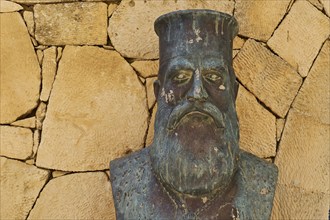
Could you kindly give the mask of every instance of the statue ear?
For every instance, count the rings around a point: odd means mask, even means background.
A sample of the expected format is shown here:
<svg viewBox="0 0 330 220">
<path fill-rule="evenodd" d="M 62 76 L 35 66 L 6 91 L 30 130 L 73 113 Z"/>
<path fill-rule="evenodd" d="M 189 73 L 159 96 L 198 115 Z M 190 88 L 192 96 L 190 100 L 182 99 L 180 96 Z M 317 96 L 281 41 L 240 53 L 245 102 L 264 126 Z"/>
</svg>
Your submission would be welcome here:
<svg viewBox="0 0 330 220">
<path fill-rule="evenodd" d="M 158 96 L 160 88 L 160 81 L 159 80 L 155 80 L 153 84 L 154 88 L 154 94 L 156 98 L 157 101 L 158 97 Z"/>
</svg>

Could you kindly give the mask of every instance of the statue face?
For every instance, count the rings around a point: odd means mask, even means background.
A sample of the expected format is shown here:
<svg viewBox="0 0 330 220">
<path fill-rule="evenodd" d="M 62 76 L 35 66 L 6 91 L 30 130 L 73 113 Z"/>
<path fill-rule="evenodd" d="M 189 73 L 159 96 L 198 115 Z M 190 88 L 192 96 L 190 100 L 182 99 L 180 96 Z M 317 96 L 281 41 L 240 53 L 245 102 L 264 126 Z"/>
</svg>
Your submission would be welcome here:
<svg viewBox="0 0 330 220">
<path fill-rule="evenodd" d="M 227 187 L 236 169 L 236 161 L 238 154 L 238 128 L 235 107 L 235 99 L 237 90 L 233 78 L 233 71 L 231 65 L 231 60 L 227 60 L 220 56 L 211 56 L 205 55 L 179 56 L 162 63 L 159 72 L 159 81 L 155 81 L 155 93 L 157 97 L 158 105 L 155 126 L 155 136 L 151 154 L 154 168 L 161 180 L 175 190 L 192 195 L 208 194 L 212 191 Z"/>
</svg>

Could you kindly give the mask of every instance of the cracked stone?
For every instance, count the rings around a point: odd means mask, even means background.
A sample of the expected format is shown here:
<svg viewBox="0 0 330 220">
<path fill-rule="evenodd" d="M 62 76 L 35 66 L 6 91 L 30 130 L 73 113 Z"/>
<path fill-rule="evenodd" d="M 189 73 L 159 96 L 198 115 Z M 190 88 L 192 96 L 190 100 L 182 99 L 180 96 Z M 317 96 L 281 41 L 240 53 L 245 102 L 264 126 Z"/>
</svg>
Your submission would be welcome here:
<svg viewBox="0 0 330 220">
<path fill-rule="evenodd" d="M 65 45 L 69 44 L 74 45 L 80 45 L 84 44 L 91 45 L 101 45 L 107 43 L 107 4 L 101 2 L 97 3 L 87 2 L 89 3 L 82 2 L 77 3 L 51 4 L 38 4 L 34 6 L 35 26 L 35 35 L 37 41 L 44 45 Z"/>
<path fill-rule="evenodd" d="M 61 47 L 57 47 L 57 55 L 56 60 L 57 62 L 61 59 L 62 55 L 63 48 Z"/>
<path fill-rule="evenodd" d="M 0 204 L 1 210 L 0 215 L 0 219 L 25 219 L 32 207 L 40 191 L 46 182 L 49 174 L 48 171 L 43 170 L 31 165 L 26 164 L 15 160 L 7 159 L 3 157 L 0 157 L 1 171 L 0 170 L 1 176 L 0 180 L 1 184 L 1 189 Z"/>
<path fill-rule="evenodd" d="M 115 219 L 115 212 L 112 195 L 111 187 L 107 175 L 103 172 L 91 172 L 85 173 L 69 174 L 52 179 L 46 186 L 41 193 L 35 205 L 30 214 L 28 219 Z"/>
<path fill-rule="evenodd" d="M 32 117 L 28 118 L 16 121 L 10 124 L 13 126 L 16 126 L 28 128 L 35 128 L 36 126 L 36 119 L 35 117 Z"/>
<path fill-rule="evenodd" d="M 294 109 L 291 109 L 287 118 L 275 162 L 279 169 L 278 183 L 302 188 L 311 191 L 323 192 L 329 194 L 329 156 L 330 158 L 329 146 L 330 136 L 329 138 L 330 126 L 319 122 L 312 117 L 302 114 Z"/>
<path fill-rule="evenodd" d="M 273 54 L 266 48 L 259 43 L 253 40 L 248 40 L 244 45 L 240 52 L 237 55 L 234 60 L 233 67 L 238 78 L 242 83 L 245 86 L 261 101 L 275 113 L 281 117 L 284 118 L 292 102 L 298 91 L 302 82 L 302 79 L 296 71 L 287 63 L 277 56 Z"/>
<path fill-rule="evenodd" d="M 328 219 L 329 199 L 329 195 L 324 193 L 317 192 L 305 190 L 301 188 L 294 187 L 281 184 L 277 184 L 276 189 L 271 219 Z"/>
<path fill-rule="evenodd" d="M 323 10 L 323 4 L 318 0 L 308 0 L 308 1 L 321 11 Z"/>
<path fill-rule="evenodd" d="M 293 104 L 293 108 L 298 111 L 305 115 L 311 116 L 316 120 L 322 123 L 330 124 L 330 116 L 329 112 L 330 100 L 330 92 L 329 88 L 330 82 L 330 73 L 329 69 L 330 65 L 330 40 L 327 40 L 323 46 L 320 52 L 313 65 L 309 74 L 305 80 Z"/>
<path fill-rule="evenodd" d="M 300 1 L 296 1 L 287 15 L 267 43 L 274 51 L 291 65 L 299 72 L 301 76 L 306 77 L 312 64 L 320 49 L 324 41 L 329 37 L 330 31 L 330 19 L 308 2 L 302 0 Z"/>
<path fill-rule="evenodd" d="M 252 38 L 263 41 L 267 41 L 270 37 L 277 26 L 285 14 L 291 0 L 271 1 L 253 1 L 237 0 L 235 6 L 235 17 L 239 24 L 239 34 Z"/>
<path fill-rule="evenodd" d="M 24 11 L 23 13 L 23 17 L 25 21 L 26 25 L 30 35 L 33 36 L 34 36 L 35 26 L 34 20 L 33 13 L 32 11 Z"/>
<path fill-rule="evenodd" d="M 19 11 L 23 9 L 23 7 L 18 4 L 15 3 L 10 1 L 2 0 L 0 2 L 0 13 L 4 13 L 13 12 Z"/>
<path fill-rule="evenodd" d="M 42 129 L 42 125 L 46 115 L 47 105 L 46 103 L 42 102 L 41 101 L 37 109 L 36 114 L 36 127 L 39 131 L 40 130 Z"/>
<path fill-rule="evenodd" d="M 36 49 L 36 52 L 38 60 L 40 67 L 42 65 L 43 57 L 43 51 L 38 49 L 37 51 Z"/>
<path fill-rule="evenodd" d="M 156 76 L 158 75 L 159 63 L 159 61 L 157 60 L 153 61 L 134 61 L 131 65 L 139 74 L 141 77 L 146 78 Z"/>
<path fill-rule="evenodd" d="M 133 5 L 131 0 L 123 0 L 113 14 L 109 21 L 108 33 L 112 43 L 115 48 L 121 55 L 125 57 L 145 59 L 155 59 L 159 57 L 158 42 L 158 38 L 154 30 L 154 22 L 156 18 L 163 14 L 173 11 L 178 10 L 199 8 L 204 9 L 211 9 L 231 14 L 234 8 L 234 2 L 232 1 L 215 0 L 199 1 L 188 0 L 178 1 L 133 1 Z"/>
<path fill-rule="evenodd" d="M 114 3 L 110 3 L 108 6 L 108 17 L 110 17 L 116 9 L 118 6 L 118 5 Z"/>
<path fill-rule="evenodd" d="M 279 141 L 280 141 L 284 126 L 285 122 L 285 119 L 279 118 L 277 119 L 276 120 L 276 140 Z"/>
<path fill-rule="evenodd" d="M 27 128 L 16 127 L 10 126 L 0 126 L 1 136 L 1 142 L 0 155 L 12 158 L 20 159 L 24 160 L 28 158 L 32 154 L 33 140 L 33 134 L 31 130 Z"/>
<path fill-rule="evenodd" d="M 325 13 L 329 16 L 330 16 L 330 4 L 329 0 L 320 0 L 320 1 L 323 5 Z"/>
<path fill-rule="evenodd" d="M 43 133 L 37 156 L 37 166 L 66 171 L 80 171 L 108 169 L 109 161 L 121 156 L 129 149 L 137 150 L 143 147 L 148 118 L 148 112 L 145 88 L 139 81 L 133 69 L 117 52 L 96 47 L 88 46 L 80 47 L 66 46 L 63 53 L 47 109 L 47 116 L 43 124 Z"/>
<path fill-rule="evenodd" d="M 151 109 L 154 105 L 156 102 L 156 98 L 154 92 L 154 88 L 153 84 L 156 79 L 157 81 L 157 77 L 153 77 L 151 78 L 147 78 L 146 81 L 147 96 L 148 102 L 148 108 Z"/>
<path fill-rule="evenodd" d="M 0 91 L 1 95 L 1 109 L 0 124 L 8 124 L 14 122 L 18 118 L 32 111 L 37 105 L 39 98 L 40 76 L 40 67 L 32 44 L 27 29 L 23 20 L 18 12 L 11 13 L 0 13 L 1 29 L 1 44 L 0 48 L 1 60 L 1 65 L 0 69 L 1 81 Z"/>
<path fill-rule="evenodd" d="M 254 96 L 243 87 L 240 85 L 236 102 L 237 108 L 237 112 L 239 120 L 240 126 L 240 139 L 239 144 L 240 148 L 253 154 L 261 158 L 265 158 L 275 156 L 276 152 L 276 120 L 275 116 L 270 113 L 259 104 Z"/>
<path fill-rule="evenodd" d="M 146 141 L 146 146 L 150 146 L 152 144 L 154 136 L 154 128 L 155 118 L 157 110 L 157 104 L 155 104 L 155 106 L 153 108 L 150 122 L 148 131 Z"/>
<path fill-rule="evenodd" d="M 55 77 L 57 66 L 56 58 L 57 48 L 53 46 L 44 50 L 43 53 L 44 55 L 42 63 L 42 88 L 40 96 L 40 100 L 45 102 L 48 101 L 48 100 L 52 87 Z"/>
</svg>

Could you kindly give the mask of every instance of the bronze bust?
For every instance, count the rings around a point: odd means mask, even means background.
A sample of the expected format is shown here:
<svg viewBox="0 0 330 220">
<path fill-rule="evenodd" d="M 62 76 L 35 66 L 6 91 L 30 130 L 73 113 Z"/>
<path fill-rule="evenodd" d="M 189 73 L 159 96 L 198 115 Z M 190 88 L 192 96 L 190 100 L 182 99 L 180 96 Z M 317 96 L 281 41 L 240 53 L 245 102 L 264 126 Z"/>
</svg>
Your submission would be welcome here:
<svg viewBox="0 0 330 220">
<path fill-rule="evenodd" d="M 158 78 L 154 85 L 158 106 L 155 123 L 155 133 L 152 145 L 128 156 L 111 161 L 110 166 L 112 187 L 117 219 L 264 219 L 269 219 L 271 212 L 277 176 L 277 170 L 276 166 L 239 149 L 239 128 L 235 105 L 238 86 L 232 66 L 232 48 L 233 40 L 238 31 L 237 21 L 230 15 L 210 10 L 186 10 L 173 12 L 159 17 L 155 23 L 155 31 L 159 37 L 160 49 L 160 64 Z"/>
</svg>

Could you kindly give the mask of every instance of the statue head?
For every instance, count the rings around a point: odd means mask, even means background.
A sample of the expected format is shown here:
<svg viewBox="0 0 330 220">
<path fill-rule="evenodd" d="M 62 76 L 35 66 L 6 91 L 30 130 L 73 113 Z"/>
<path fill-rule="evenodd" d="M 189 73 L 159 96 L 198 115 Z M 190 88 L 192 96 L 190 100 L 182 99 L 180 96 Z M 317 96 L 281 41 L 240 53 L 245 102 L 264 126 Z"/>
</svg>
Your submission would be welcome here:
<svg viewBox="0 0 330 220">
<path fill-rule="evenodd" d="M 173 12 L 159 17 L 155 23 L 155 30 L 159 38 L 160 52 L 158 80 L 154 84 L 154 89 L 158 105 L 158 109 L 156 115 L 154 140 L 150 152 L 154 172 L 165 185 L 178 192 L 194 196 L 198 196 L 225 190 L 233 178 L 236 170 L 239 153 L 238 141 L 239 137 L 238 121 L 235 108 L 235 103 L 238 87 L 232 65 L 232 49 L 233 39 L 238 31 L 237 22 L 232 16 L 215 11 L 207 10 L 187 10 Z"/>
</svg>

